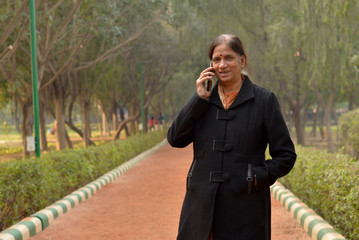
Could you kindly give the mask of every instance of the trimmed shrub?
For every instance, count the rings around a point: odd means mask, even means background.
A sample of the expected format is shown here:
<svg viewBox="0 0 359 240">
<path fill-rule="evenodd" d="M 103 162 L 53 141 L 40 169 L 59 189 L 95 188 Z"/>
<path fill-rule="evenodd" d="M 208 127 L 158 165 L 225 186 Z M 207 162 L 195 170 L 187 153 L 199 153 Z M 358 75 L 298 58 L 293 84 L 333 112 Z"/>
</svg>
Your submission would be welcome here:
<svg viewBox="0 0 359 240">
<path fill-rule="evenodd" d="M 359 170 L 359 161 L 349 158 L 349 156 L 344 154 L 330 154 L 324 151 L 312 148 L 297 146 L 298 159 L 292 171 L 286 176 L 279 181 L 290 189 L 293 193 L 331 224 L 336 230 L 349 239 L 359 239 Z"/>
<path fill-rule="evenodd" d="M 353 156 L 359 157 L 359 109 L 357 109 L 344 114 L 339 118 L 339 120 L 340 142 L 342 146 L 344 146 L 347 151 L 348 152 Z"/>
<path fill-rule="evenodd" d="M 157 144 L 165 138 L 166 131 L 156 131 L 141 135 L 132 136 L 125 140 L 120 140 L 102 145 L 79 149 L 69 149 L 51 152 L 38 158 L 9 161 L 0 164 L 0 231 L 5 229 L 27 216 L 48 206 L 79 188 L 94 180 L 117 167 L 126 161 Z"/>
</svg>

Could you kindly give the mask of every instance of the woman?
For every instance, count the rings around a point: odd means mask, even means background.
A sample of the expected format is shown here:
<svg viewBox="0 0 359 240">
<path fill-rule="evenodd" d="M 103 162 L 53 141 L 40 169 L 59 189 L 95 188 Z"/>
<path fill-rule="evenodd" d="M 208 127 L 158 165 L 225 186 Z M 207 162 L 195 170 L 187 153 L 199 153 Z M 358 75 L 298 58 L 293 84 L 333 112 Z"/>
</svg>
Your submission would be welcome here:
<svg viewBox="0 0 359 240">
<path fill-rule="evenodd" d="M 233 35 L 225 34 L 217 37 L 209 47 L 209 57 L 213 62 L 213 66 L 206 69 L 201 73 L 197 81 L 197 91 L 182 109 L 172 124 L 168 132 L 168 142 L 174 147 L 184 147 L 193 142 L 194 156 L 193 161 L 187 176 L 187 189 L 182 209 L 177 240 L 205 240 L 209 239 L 220 240 L 267 240 L 271 239 L 270 228 L 270 192 L 269 187 L 279 178 L 287 174 L 292 168 L 296 159 L 296 153 L 277 100 L 273 93 L 252 83 L 248 76 L 241 73 L 247 64 L 247 57 L 240 39 Z M 211 80 L 215 75 L 219 80 L 212 90 L 205 88 L 205 82 Z M 265 161 L 265 151 L 268 144 L 272 159 Z"/>
</svg>

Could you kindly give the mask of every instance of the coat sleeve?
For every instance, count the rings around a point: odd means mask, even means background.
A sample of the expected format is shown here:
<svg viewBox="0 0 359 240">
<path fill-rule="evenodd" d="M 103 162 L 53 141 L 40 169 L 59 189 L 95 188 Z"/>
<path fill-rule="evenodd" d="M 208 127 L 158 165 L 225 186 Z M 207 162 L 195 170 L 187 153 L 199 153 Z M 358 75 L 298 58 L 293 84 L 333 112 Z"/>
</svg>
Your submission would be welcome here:
<svg viewBox="0 0 359 240">
<path fill-rule="evenodd" d="M 296 155 L 293 142 L 292 141 L 287 127 L 281 112 L 279 103 L 274 93 L 270 93 L 267 98 L 265 106 L 265 132 L 269 145 L 269 152 L 272 158 L 268 160 L 262 165 L 256 166 L 254 170 L 257 180 L 257 189 L 261 190 L 271 185 L 279 178 L 284 176 L 290 172 L 294 165 L 296 160 Z"/>
<path fill-rule="evenodd" d="M 176 117 L 168 131 L 167 136 L 168 141 L 171 146 L 180 148 L 185 147 L 193 141 L 193 133 L 194 127 L 196 120 L 200 118 L 200 117 L 208 108 L 210 104 L 208 101 L 201 98 L 199 96 L 196 92 L 190 99 L 183 107 L 179 113 Z"/>
</svg>

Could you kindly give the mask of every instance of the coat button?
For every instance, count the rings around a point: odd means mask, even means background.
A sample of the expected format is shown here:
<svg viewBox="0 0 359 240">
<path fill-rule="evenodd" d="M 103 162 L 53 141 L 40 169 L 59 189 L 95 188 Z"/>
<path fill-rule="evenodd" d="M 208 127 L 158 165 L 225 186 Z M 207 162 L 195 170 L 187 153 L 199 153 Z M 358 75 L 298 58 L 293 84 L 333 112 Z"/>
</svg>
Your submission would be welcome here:
<svg viewBox="0 0 359 240">
<path fill-rule="evenodd" d="M 224 148 L 227 152 L 228 151 L 232 150 L 232 144 L 228 143 L 225 143 Z"/>
<path fill-rule="evenodd" d="M 230 178 L 230 174 L 226 172 L 223 174 L 223 179 L 226 183 Z"/>
<path fill-rule="evenodd" d="M 233 120 L 236 116 L 236 113 L 233 111 L 229 111 L 227 114 L 229 118 L 229 120 Z"/>
</svg>

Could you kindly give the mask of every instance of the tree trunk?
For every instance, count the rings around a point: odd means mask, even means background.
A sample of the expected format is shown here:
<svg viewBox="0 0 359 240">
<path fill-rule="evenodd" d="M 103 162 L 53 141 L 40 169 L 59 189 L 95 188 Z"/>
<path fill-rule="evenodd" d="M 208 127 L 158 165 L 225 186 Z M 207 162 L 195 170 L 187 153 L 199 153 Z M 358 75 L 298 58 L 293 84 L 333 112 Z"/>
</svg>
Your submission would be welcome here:
<svg viewBox="0 0 359 240">
<path fill-rule="evenodd" d="M 348 111 L 349 110 L 350 111 L 354 110 L 355 97 L 353 93 L 351 93 L 349 97 Z"/>
<path fill-rule="evenodd" d="M 126 124 L 127 122 L 136 121 L 136 120 L 140 115 L 140 113 L 135 114 L 137 115 L 131 116 L 130 116 L 125 120 L 121 122 L 118 128 L 115 132 L 114 134 L 113 141 L 117 140 L 119 137 L 119 135 L 121 131 Z"/>
<path fill-rule="evenodd" d="M 15 102 L 15 106 L 14 117 L 15 127 L 17 132 L 20 133 L 21 133 L 20 121 L 20 117 L 18 115 L 18 104 L 19 103 Z"/>
<path fill-rule="evenodd" d="M 319 107 L 318 105 L 315 111 L 313 111 L 313 123 L 312 127 L 311 136 L 315 138 L 316 137 L 317 127 L 317 123 L 318 115 Z"/>
<path fill-rule="evenodd" d="M 331 117 L 332 115 L 334 118 L 334 124 L 336 127 L 335 138 L 333 135 L 333 139 L 336 139 L 337 143 L 339 140 L 339 130 L 338 126 L 339 120 L 338 114 L 336 112 L 334 107 L 332 107 Z"/>
<path fill-rule="evenodd" d="M 131 131 L 129 132 L 133 135 L 134 135 L 138 133 L 138 129 L 139 123 L 137 118 L 135 121 L 131 121 L 130 125 L 131 127 Z M 133 107 L 129 109 L 128 110 L 128 116 L 132 115 L 129 113 L 135 112 L 136 109 Z"/>
<path fill-rule="evenodd" d="M 67 147 L 72 149 L 73 147 L 72 141 L 71 140 L 68 134 L 68 132 L 65 128 L 65 132 L 66 142 Z"/>
<path fill-rule="evenodd" d="M 313 84 L 313 88 L 316 94 L 318 101 L 320 104 L 323 110 L 324 114 L 324 123 L 326 127 L 327 142 L 328 150 L 330 153 L 334 152 L 334 146 L 332 134 L 331 123 L 331 115 L 334 103 L 335 93 L 335 83 L 334 74 L 333 76 L 332 74 L 331 79 L 330 93 L 327 99 L 324 99 L 324 98 L 320 92 L 318 87 L 314 82 Z"/>
<path fill-rule="evenodd" d="M 278 74 L 279 78 L 278 78 L 280 86 L 290 105 L 290 108 L 292 112 L 296 135 L 297 143 L 301 145 L 305 145 L 305 139 L 303 123 L 304 117 L 302 120 L 300 113 L 303 107 L 303 103 L 305 98 L 305 92 L 303 95 L 300 91 L 301 87 L 301 83 L 298 71 L 298 61 L 295 65 L 294 74 L 295 72 L 294 92 L 289 90 L 290 89 L 288 85 L 283 73 L 279 67 L 274 68 L 275 72 Z M 291 131 L 291 123 L 292 125 L 291 118 L 292 116 L 290 116 L 289 123 L 289 128 Z"/>
<path fill-rule="evenodd" d="M 121 122 L 125 120 L 124 111 L 122 107 L 120 109 L 120 116 Z M 126 125 L 125 123 L 124 128 L 126 135 L 126 137 L 129 137 L 131 135 L 127 126 L 127 123 Z"/>
<path fill-rule="evenodd" d="M 107 136 L 111 136 L 111 133 L 108 122 L 108 118 L 106 112 L 104 111 L 102 111 L 102 123 L 104 131 L 104 134 Z"/>
<path fill-rule="evenodd" d="M 81 139 L 83 135 L 81 131 L 75 127 L 73 123 L 72 122 L 72 113 L 73 107 L 75 103 L 76 97 L 77 95 L 73 93 L 71 97 L 71 98 L 68 109 L 68 121 L 65 120 L 65 124 L 71 128 L 73 130 L 80 135 Z M 66 132 L 65 130 L 66 143 L 68 148 L 73 148 L 73 145 L 71 140 L 68 134 L 68 132 L 65 128 Z"/>
<path fill-rule="evenodd" d="M 324 108 L 324 119 L 327 132 L 327 138 L 328 148 L 328 152 L 333 153 L 334 151 L 334 147 L 332 134 L 331 123 L 331 113 L 332 109 L 331 108 L 330 103 L 328 103 L 328 106 Z"/>
<path fill-rule="evenodd" d="M 98 105 L 99 110 L 100 109 L 102 117 L 102 127 L 104 134 L 104 136 L 111 136 L 111 134 L 108 123 L 108 119 L 105 108 L 100 102 Z"/>
<path fill-rule="evenodd" d="M 148 123 L 147 125 L 148 121 L 148 117 L 147 119 L 148 113 L 148 108 L 145 108 L 144 111 L 144 127 L 143 125 L 144 129 L 144 132 L 147 133 L 148 131 Z M 142 122 L 142 119 L 141 120 Z"/>
<path fill-rule="evenodd" d="M 327 101 L 326 100 L 327 104 L 326 105 L 322 97 L 321 96 L 317 99 L 320 99 L 320 102 L 322 106 L 324 114 L 324 123 L 326 127 L 326 134 L 327 140 L 328 152 L 333 153 L 334 151 L 334 146 L 332 133 L 331 124 L 331 115 L 333 107 L 334 101 L 335 90 L 334 88 L 334 84 L 332 81 L 331 91 L 330 95 Z M 317 96 L 318 94 L 319 90 L 318 92 L 316 88 Z"/>
<path fill-rule="evenodd" d="M 84 137 L 84 135 L 81 130 L 76 127 L 72 122 L 70 118 L 69 121 L 65 121 L 65 123 L 83 139 Z M 89 139 L 90 146 L 91 145 L 95 145 L 94 142 L 91 141 L 93 140 Z M 68 146 L 71 144 L 67 144 Z M 71 145 L 72 147 L 72 144 Z"/>
<path fill-rule="evenodd" d="M 84 134 L 83 138 L 84 146 L 87 147 L 90 145 L 90 102 L 86 100 L 85 100 L 83 101 L 82 101 L 83 119 L 83 124 Z"/>
<path fill-rule="evenodd" d="M 102 138 L 103 137 L 103 133 L 101 125 L 98 114 L 97 108 L 96 107 L 95 115 L 97 124 L 98 130 L 100 133 L 100 137 Z"/>
<path fill-rule="evenodd" d="M 305 136 L 305 128 L 307 124 L 308 115 L 309 107 L 310 106 L 306 106 L 304 110 L 303 117 L 302 126 L 304 134 Z"/>
<path fill-rule="evenodd" d="M 173 98 L 170 98 L 168 99 L 169 103 L 169 109 L 170 113 L 168 113 L 169 117 L 168 121 L 172 121 L 175 118 L 176 114 L 176 106 L 173 100 L 171 99 Z"/>
<path fill-rule="evenodd" d="M 117 109 L 118 105 L 116 101 L 112 101 L 111 116 L 112 114 L 112 122 L 113 130 L 116 131 L 118 127 L 118 120 Z"/>
<path fill-rule="evenodd" d="M 66 148 L 66 144 L 65 125 L 65 107 L 64 90 L 62 85 L 60 81 L 58 80 L 54 82 L 55 100 L 55 108 L 56 128 L 55 132 L 56 138 L 56 148 L 57 150 L 61 150 Z"/>
<path fill-rule="evenodd" d="M 297 107 L 293 107 L 292 110 L 293 114 L 293 118 L 295 127 L 296 134 L 297 144 L 303 145 L 304 146 L 305 145 L 305 141 L 303 128 L 300 117 L 300 109 Z"/>
<path fill-rule="evenodd" d="M 44 151 L 50 150 L 48 149 L 47 136 L 46 128 L 45 109 L 45 104 L 41 101 L 40 100 L 39 107 L 39 113 L 40 131 L 40 139 L 41 149 Z"/>
<path fill-rule="evenodd" d="M 136 134 L 138 129 L 137 127 L 138 125 L 137 121 L 132 121 L 131 124 L 131 132 L 130 130 L 131 134 Z"/>
<path fill-rule="evenodd" d="M 284 118 L 284 119 L 286 123 L 288 119 L 287 120 L 286 109 L 286 104 L 285 104 L 286 102 L 284 98 L 284 96 L 280 95 L 279 99 L 278 99 L 280 103 L 280 106 L 282 114 Z"/>
<path fill-rule="evenodd" d="M 321 112 L 320 117 L 321 121 L 319 129 L 320 129 L 321 140 L 322 139 L 326 139 L 326 134 L 324 130 L 324 112 L 325 111 Z M 319 112 L 318 113 L 319 115 Z"/>
<path fill-rule="evenodd" d="M 21 126 L 22 132 L 23 153 L 23 157 L 26 157 L 30 155 L 30 154 L 27 150 L 27 141 L 26 137 L 28 136 L 32 136 L 33 128 L 32 130 L 33 122 L 33 113 L 31 99 L 29 99 L 21 106 L 22 108 L 22 128 Z"/>
<path fill-rule="evenodd" d="M 333 153 L 335 150 L 334 146 L 332 130 L 331 125 L 331 114 L 333 111 L 334 102 L 335 94 L 335 82 L 334 75 L 332 75 L 331 91 L 327 102 L 327 106 L 324 111 L 325 111 L 324 114 L 326 123 L 328 140 L 328 152 Z"/>
</svg>

